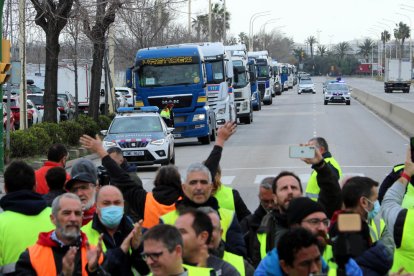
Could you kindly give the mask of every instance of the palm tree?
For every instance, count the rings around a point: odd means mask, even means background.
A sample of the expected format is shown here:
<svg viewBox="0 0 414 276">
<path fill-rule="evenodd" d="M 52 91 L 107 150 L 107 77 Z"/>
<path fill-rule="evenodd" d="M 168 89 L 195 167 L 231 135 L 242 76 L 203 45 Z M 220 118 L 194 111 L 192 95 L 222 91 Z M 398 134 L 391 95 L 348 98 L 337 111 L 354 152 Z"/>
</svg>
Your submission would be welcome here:
<svg viewBox="0 0 414 276">
<path fill-rule="evenodd" d="M 212 4 L 212 37 L 213 41 L 219 41 L 223 36 L 224 32 L 223 28 L 224 22 L 224 15 L 226 22 L 226 27 L 225 25 L 226 30 L 230 29 L 230 14 L 227 8 L 225 12 L 224 9 L 224 5 L 220 5 L 219 3 L 214 3 L 216 4 Z"/>
<path fill-rule="evenodd" d="M 339 58 L 341 61 L 345 57 L 348 51 L 351 50 L 350 44 L 347 42 L 341 42 L 335 46 L 334 49 L 335 53 Z"/>
<path fill-rule="evenodd" d="M 304 58 L 304 52 L 303 48 L 298 48 L 300 49 L 293 49 L 293 56 L 294 56 L 298 59 L 299 63 L 302 63 L 302 59 Z"/>
<path fill-rule="evenodd" d="M 383 53 L 384 51 L 383 59 L 383 63 L 382 61 L 383 66 L 385 65 L 386 51 L 386 46 L 385 46 L 387 42 L 391 39 L 391 35 L 387 30 L 383 30 L 385 31 L 381 32 L 381 40 L 383 44 Z"/>
<path fill-rule="evenodd" d="M 320 56 L 323 57 L 327 52 L 327 47 L 323 45 L 318 45 L 317 49 Z"/>
<path fill-rule="evenodd" d="M 314 36 L 310 36 L 306 39 L 305 43 L 308 43 L 310 47 L 311 58 L 313 59 L 313 46 L 316 42 L 317 44 L 317 41 L 315 37 Z"/>
<path fill-rule="evenodd" d="M 364 58 L 366 62 L 368 62 L 368 58 L 369 56 L 372 52 L 374 45 L 374 41 L 368 38 L 367 38 L 363 41 L 362 45 L 358 45 L 359 49 L 358 54 L 361 54 Z"/>
<path fill-rule="evenodd" d="M 245 32 L 241 32 L 238 34 L 239 42 L 240 43 L 241 43 L 245 44 L 248 49 L 249 38 L 248 40 L 248 36 Z"/>
<path fill-rule="evenodd" d="M 410 30 L 409 26 L 402 22 L 398 22 L 400 23 L 395 26 L 398 27 L 394 29 L 394 36 L 397 41 L 401 41 L 401 45 L 400 58 L 402 57 L 404 46 L 405 39 L 410 37 Z"/>
<path fill-rule="evenodd" d="M 196 19 L 193 18 L 192 23 L 192 29 L 193 27 L 196 31 L 197 36 L 196 34 L 197 41 L 200 41 L 201 39 L 201 35 L 203 35 L 204 36 L 208 34 L 208 15 L 198 15 Z"/>
</svg>

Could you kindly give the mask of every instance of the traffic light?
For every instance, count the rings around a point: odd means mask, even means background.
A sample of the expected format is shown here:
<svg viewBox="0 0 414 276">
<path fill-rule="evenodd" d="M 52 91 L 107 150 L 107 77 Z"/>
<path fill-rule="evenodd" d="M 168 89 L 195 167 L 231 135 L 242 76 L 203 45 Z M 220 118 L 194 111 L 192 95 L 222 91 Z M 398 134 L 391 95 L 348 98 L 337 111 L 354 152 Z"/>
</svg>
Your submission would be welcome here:
<svg viewBox="0 0 414 276">
<path fill-rule="evenodd" d="M 301 58 L 304 58 L 304 51 L 301 51 Z"/>
<path fill-rule="evenodd" d="M 10 77 L 10 73 L 8 72 L 11 68 L 10 59 L 10 49 L 11 47 L 10 40 L 2 39 L 2 46 L 1 44 L 2 50 L 2 56 L 0 66 L 0 84 L 3 84 L 7 82 Z"/>
</svg>

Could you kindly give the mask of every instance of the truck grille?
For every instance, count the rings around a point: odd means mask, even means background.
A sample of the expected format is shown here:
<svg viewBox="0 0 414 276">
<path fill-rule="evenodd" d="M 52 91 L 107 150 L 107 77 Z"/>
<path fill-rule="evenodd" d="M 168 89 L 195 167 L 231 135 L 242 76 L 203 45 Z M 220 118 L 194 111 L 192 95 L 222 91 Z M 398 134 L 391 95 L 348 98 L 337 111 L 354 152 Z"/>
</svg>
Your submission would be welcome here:
<svg viewBox="0 0 414 276">
<path fill-rule="evenodd" d="M 178 95 L 180 96 L 175 96 L 155 97 L 150 97 L 148 98 L 149 104 L 153 106 L 157 106 L 162 109 L 163 108 L 169 103 L 173 103 L 174 104 L 174 108 L 180 108 L 191 107 L 192 103 L 193 97 L 192 95 Z"/>
<path fill-rule="evenodd" d="M 234 97 L 237 98 L 242 98 L 242 92 L 234 92 Z"/>
</svg>

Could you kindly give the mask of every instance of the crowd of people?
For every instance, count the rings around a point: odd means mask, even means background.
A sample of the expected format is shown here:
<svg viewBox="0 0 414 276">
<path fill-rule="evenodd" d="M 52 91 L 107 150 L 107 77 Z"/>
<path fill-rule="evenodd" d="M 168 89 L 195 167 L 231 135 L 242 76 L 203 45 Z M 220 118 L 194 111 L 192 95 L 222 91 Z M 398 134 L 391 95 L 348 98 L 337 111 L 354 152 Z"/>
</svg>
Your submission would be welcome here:
<svg viewBox="0 0 414 276">
<path fill-rule="evenodd" d="M 302 186 L 301 180 L 295 172 L 283 171 L 273 177 L 264 177 L 258 188 L 259 206 L 251 213 L 237 190 L 222 184 L 220 163 L 225 142 L 236 132 L 236 124 L 229 122 L 218 129 L 215 145 L 207 158 L 188 165 L 186 171 L 182 173 L 173 165 L 159 167 L 151 191 L 145 190 L 135 168 L 127 163 L 118 147 L 105 150 L 100 139 L 84 135 L 79 139 L 82 145 L 99 156 L 108 176 L 106 182 L 99 178 L 96 166 L 88 159 L 79 159 L 73 165 L 69 176 L 64 168 L 69 154 L 64 145 L 57 144 L 50 147 L 45 165 L 36 171 L 23 161 L 14 161 L 7 167 L 4 176 L 6 194 L 0 201 L 0 273 L 6 275 L 176 275 L 182 276 L 201 275 L 276 275 L 414 275 L 414 230 L 413 187 L 414 164 L 409 149 L 404 164 L 397 165 L 381 184 L 368 177 L 355 176 L 341 181 L 342 172 L 339 164 L 330 152 L 327 141 L 321 137 L 312 138 L 305 144 L 315 146 L 315 157 L 302 159 L 313 170 L 305 191 Z"/>
</svg>

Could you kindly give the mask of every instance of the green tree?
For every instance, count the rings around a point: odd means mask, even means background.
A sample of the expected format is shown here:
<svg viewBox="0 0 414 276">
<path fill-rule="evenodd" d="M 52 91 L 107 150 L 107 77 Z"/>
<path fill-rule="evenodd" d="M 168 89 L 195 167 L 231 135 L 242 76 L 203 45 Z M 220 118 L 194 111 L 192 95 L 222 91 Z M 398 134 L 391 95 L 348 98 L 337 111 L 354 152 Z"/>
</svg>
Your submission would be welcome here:
<svg viewBox="0 0 414 276">
<path fill-rule="evenodd" d="M 371 54 L 374 47 L 374 41 L 368 38 L 366 38 L 361 45 L 358 45 L 359 50 L 358 53 L 359 54 L 363 56 L 366 62 L 368 62 L 369 56 Z"/>
<path fill-rule="evenodd" d="M 334 48 L 335 55 L 339 58 L 340 61 L 344 59 L 344 58 L 347 54 L 347 52 L 351 50 L 350 44 L 347 42 L 339 42 Z"/>
<path fill-rule="evenodd" d="M 309 36 L 306 40 L 305 43 L 309 44 L 310 48 L 310 50 L 311 58 L 313 59 L 314 52 L 313 51 L 314 49 L 313 48 L 315 43 L 317 43 L 317 39 L 313 36 Z"/>
<path fill-rule="evenodd" d="M 325 54 L 327 54 L 327 47 L 323 45 L 318 45 L 317 49 L 318 53 L 320 56 L 320 57 L 324 57 Z"/>
<path fill-rule="evenodd" d="M 401 46 L 400 53 L 400 59 L 403 55 L 404 49 L 404 45 L 405 39 L 409 38 L 410 36 L 410 29 L 408 25 L 402 22 L 399 22 L 399 24 L 396 24 L 396 28 L 394 30 L 394 36 L 397 41 L 400 42 L 400 48 Z"/>
<path fill-rule="evenodd" d="M 386 43 L 391 40 L 391 35 L 387 30 L 383 30 L 385 31 L 381 32 L 381 39 L 383 46 L 383 51 L 384 53 L 383 60 L 382 64 L 385 64 L 386 48 Z"/>
</svg>

